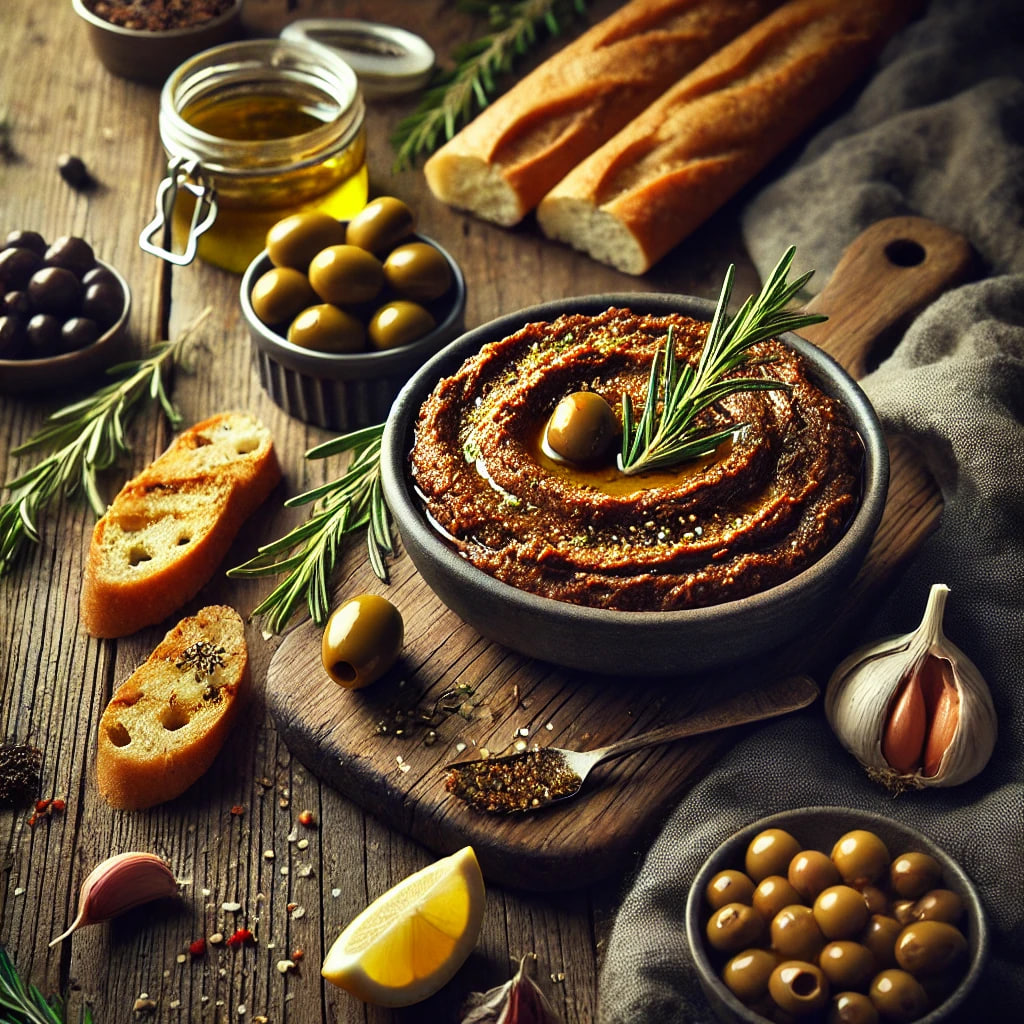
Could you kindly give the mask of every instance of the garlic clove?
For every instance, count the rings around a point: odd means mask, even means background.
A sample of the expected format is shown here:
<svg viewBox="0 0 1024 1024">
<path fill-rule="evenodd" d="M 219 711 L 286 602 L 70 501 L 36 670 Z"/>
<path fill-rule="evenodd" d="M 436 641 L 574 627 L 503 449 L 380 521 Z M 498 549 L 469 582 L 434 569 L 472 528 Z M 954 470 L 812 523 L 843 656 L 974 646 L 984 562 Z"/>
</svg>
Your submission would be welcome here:
<svg viewBox="0 0 1024 1024">
<path fill-rule="evenodd" d="M 126 852 L 109 858 L 97 865 L 84 881 L 80 893 L 77 915 L 68 929 L 49 943 L 52 948 L 78 928 L 107 920 L 139 905 L 156 899 L 176 896 L 178 891 L 177 883 L 166 862 L 151 853 Z"/>
</svg>

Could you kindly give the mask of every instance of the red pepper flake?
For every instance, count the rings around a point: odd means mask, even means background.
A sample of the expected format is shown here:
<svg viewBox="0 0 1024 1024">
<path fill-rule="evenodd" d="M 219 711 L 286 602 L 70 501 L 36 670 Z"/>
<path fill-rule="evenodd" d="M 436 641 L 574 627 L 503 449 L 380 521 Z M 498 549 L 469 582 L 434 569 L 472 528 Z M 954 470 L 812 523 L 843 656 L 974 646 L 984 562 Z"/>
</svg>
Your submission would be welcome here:
<svg viewBox="0 0 1024 1024">
<path fill-rule="evenodd" d="M 303 826 L 309 828 L 315 827 L 316 823 L 315 816 L 311 810 L 302 810 L 298 815 L 298 822 Z"/>
<path fill-rule="evenodd" d="M 29 827 L 34 827 L 38 820 L 37 814 L 33 813 L 28 819 L 27 823 Z"/>
<path fill-rule="evenodd" d="M 291 954 L 290 959 L 296 962 L 300 961 L 304 955 L 304 950 L 300 948 L 296 948 Z"/>
<path fill-rule="evenodd" d="M 286 906 L 286 910 L 290 913 L 299 905 L 294 902 L 289 902 Z"/>
<path fill-rule="evenodd" d="M 237 948 L 247 943 L 253 942 L 254 938 L 252 932 L 246 928 L 239 928 L 226 940 L 226 944 L 232 948 Z"/>
<path fill-rule="evenodd" d="M 191 943 L 189 947 L 189 953 L 194 957 L 202 956 L 206 950 L 206 942 L 205 938 L 199 938 Z"/>
<path fill-rule="evenodd" d="M 36 801 L 35 808 L 36 812 L 41 813 L 47 811 L 51 803 L 51 801 L 47 799 L 41 799 Z"/>
<path fill-rule="evenodd" d="M 230 814 L 234 816 L 242 816 L 245 812 L 245 808 L 241 805 L 233 805 L 230 810 Z"/>
<path fill-rule="evenodd" d="M 65 800 L 61 798 L 55 798 L 50 803 L 50 810 L 53 812 L 62 812 L 65 810 L 66 806 Z"/>
</svg>

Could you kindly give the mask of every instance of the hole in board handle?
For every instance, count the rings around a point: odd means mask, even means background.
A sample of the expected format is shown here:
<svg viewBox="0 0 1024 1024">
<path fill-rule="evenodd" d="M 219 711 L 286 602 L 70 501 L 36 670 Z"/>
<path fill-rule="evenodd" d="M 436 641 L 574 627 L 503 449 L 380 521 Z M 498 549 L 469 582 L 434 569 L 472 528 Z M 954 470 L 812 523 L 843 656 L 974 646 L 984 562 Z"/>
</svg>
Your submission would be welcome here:
<svg viewBox="0 0 1024 1024">
<path fill-rule="evenodd" d="M 926 252 L 923 246 L 919 243 L 910 239 L 896 239 L 886 245 L 884 252 L 889 262 L 898 267 L 911 267 L 920 265 L 926 259 Z"/>
</svg>

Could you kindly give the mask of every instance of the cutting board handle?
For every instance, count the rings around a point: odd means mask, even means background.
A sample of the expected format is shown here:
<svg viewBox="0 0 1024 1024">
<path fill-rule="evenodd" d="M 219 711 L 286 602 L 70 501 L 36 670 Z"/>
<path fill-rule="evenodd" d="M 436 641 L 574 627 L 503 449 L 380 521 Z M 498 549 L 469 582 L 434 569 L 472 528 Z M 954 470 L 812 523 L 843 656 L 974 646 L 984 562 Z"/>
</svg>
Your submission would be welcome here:
<svg viewBox="0 0 1024 1024">
<path fill-rule="evenodd" d="M 873 350 L 883 348 L 905 330 L 912 318 L 948 288 L 971 278 L 977 263 L 969 242 L 962 236 L 927 219 L 908 215 L 880 220 L 865 230 L 847 247 L 828 284 L 806 307 L 807 311 L 827 314 L 830 320 L 803 329 L 800 335 L 827 351 L 856 378 L 864 376 Z"/>
</svg>

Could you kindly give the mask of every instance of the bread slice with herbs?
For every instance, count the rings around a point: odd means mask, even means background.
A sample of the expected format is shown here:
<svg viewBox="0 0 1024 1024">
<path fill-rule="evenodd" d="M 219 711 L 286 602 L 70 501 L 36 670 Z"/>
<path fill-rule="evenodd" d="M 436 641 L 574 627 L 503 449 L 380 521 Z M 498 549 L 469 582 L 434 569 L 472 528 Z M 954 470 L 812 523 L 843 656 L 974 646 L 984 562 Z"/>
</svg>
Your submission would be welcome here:
<svg viewBox="0 0 1024 1024">
<path fill-rule="evenodd" d="M 93 636 L 108 638 L 124 636 L 165 620 L 199 592 L 221 562 L 242 525 L 280 481 L 281 473 L 269 431 L 256 419 L 243 412 L 223 412 L 184 431 L 163 454 L 123 487 L 94 529 L 87 559 L 80 604 L 82 626 Z"/>
<path fill-rule="evenodd" d="M 233 727 L 249 687 L 249 663 L 242 618 L 228 606 L 208 606 L 177 624 L 149 656 L 118 688 L 99 721 L 97 772 L 99 792 L 112 807 L 129 810 L 148 808 L 176 798 L 197 781 L 211 766 Z"/>
</svg>

